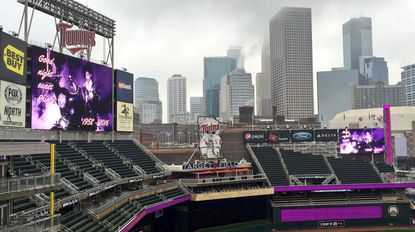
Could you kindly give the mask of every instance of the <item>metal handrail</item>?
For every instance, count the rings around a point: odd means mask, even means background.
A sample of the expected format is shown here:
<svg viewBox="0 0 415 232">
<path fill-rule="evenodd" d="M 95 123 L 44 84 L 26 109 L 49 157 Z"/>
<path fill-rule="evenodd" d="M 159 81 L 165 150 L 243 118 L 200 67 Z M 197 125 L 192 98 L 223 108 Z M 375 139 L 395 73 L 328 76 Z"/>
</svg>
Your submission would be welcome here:
<svg viewBox="0 0 415 232">
<path fill-rule="evenodd" d="M 115 179 L 119 179 L 122 177 L 111 168 L 105 168 L 105 173 L 106 173 L 111 176 L 115 178 Z"/>
<path fill-rule="evenodd" d="M 70 189 L 74 192 L 78 192 L 79 190 L 79 188 L 75 185 L 69 181 L 65 178 L 61 178 L 61 182 Z"/>
<path fill-rule="evenodd" d="M 261 173 L 262 174 L 244 175 L 233 176 L 221 177 L 204 178 L 198 179 L 179 179 L 179 183 L 180 182 L 183 184 L 189 184 L 208 183 L 229 182 L 232 182 L 240 180 L 254 180 L 259 179 L 257 180 L 265 179 L 266 177 L 266 175 Z"/>
<path fill-rule="evenodd" d="M 177 186 L 177 184 L 176 182 L 172 182 L 170 183 L 169 183 L 157 186 L 151 186 L 147 188 L 134 191 L 127 193 L 115 199 L 116 202 L 120 201 L 125 198 L 128 197 L 139 194 L 163 188 L 166 188 L 172 186 Z M 114 206 L 114 201 L 110 201 L 106 203 L 95 209 L 95 212 L 99 212 L 111 207 L 113 204 Z"/>
<path fill-rule="evenodd" d="M 178 197 L 171 198 L 167 198 L 164 200 L 160 202 L 158 202 L 151 204 L 143 206 L 138 212 L 131 216 L 129 220 L 128 220 L 122 225 L 117 228 L 117 232 L 122 230 L 124 228 L 130 223 L 139 215 L 145 210 L 154 206 L 162 204 L 168 201 L 178 198 L 182 196 L 176 196 Z"/>
<path fill-rule="evenodd" d="M 95 185 L 95 186 L 99 184 L 100 182 L 94 177 L 90 174 L 86 172 L 83 172 L 83 174 L 84 180 L 85 180 L 93 185 Z"/>
<path fill-rule="evenodd" d="M 49 174 L 45 174 L 33 176 L 21 177 L 15 177 L 11 178 L 3 179 L 0 180 L 0 194 L 3 193 L 10 193 L 18 191 L 30 190 L 39 188 L 40 187 L 44 187 L 53 186 L 59 184 L 60 177 L 60 173 L 57 173 L 53 175 Z M 52 185 L 50 179 L 51 181 L 52 176 L 54 176 L 56 182 Z M 41 180 L 39 184 L 39 179 Z"/>
<path fill-rule="evenodd" d="M 23 224 L 15 226 L 11 228 L 0 228 L 2 232 L 15 232 L 28 231 L 32 231 L 36 228 L 36 231 L 56 231 L 55 229 L 59 224 L 59 222 L 60 214 L 55 214 L 57 215 L 49 216 L 36 220 L 32 220 L 28 223 Z M 51 218 L 54 218 L 54 224 L 52 225 L 50 224 L 51 220 Z M 41 228 L 38 227 L 43 227 Z"/>
</svg>

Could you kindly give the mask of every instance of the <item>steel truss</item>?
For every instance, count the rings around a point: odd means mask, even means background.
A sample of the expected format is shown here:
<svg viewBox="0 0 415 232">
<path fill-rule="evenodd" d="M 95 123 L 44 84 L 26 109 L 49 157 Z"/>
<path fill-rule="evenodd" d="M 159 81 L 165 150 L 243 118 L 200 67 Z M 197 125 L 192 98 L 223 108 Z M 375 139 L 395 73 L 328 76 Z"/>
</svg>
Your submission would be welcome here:
<svg viewBox="0 0 415 232">
<path fill-rule="evenodd" d="M 111 63 L 111 66 L 114 67 L 114 50 L 115 24 L 115 20 L 109 18 L 84 5 L 73 0 L 17 0 L 17 2 L 25 5 L 20 23 L 18 34 L 19 36 L 23 25 L 24 27 L 24 40 L 28 41 L 30 31 L 33 19 L 34 11 L 38 10 L 49 15 L 54 17 L 56 24 L 60 22 L 67 22 L 77 26 L 82 29 L 93 31 L 98 35 L 104 37 L 103 59 L 102 60 L 105 65 Z M 60 50 L 62 53 L 62 48 L 58 31 L 57 29 L 52 47 L 58 41 L 59 43 Z M 91 48 L 86 53 L 87 60 L 90 60 Z M 32 8 L 31 14 L 29 17 L 28 8 Z M 106 50 L 105 44 L 108 44 L 108 50 Z M 85 54 L 79 54 L 82 56 Z"/>
</svg>

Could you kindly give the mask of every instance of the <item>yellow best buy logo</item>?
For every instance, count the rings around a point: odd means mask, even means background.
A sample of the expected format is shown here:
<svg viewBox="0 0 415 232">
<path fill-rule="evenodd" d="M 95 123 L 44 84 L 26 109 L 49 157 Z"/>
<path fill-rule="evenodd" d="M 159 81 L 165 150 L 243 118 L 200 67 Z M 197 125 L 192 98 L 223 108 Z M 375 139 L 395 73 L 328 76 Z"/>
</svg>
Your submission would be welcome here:
<svg viewBox="0 0 415 232">
<path fill-rule="evenodd" d="M 9 44 L 4 48 L 3 57 L 4 63 L 7 69 L 16 73 L 22 76 L 23 76 L 24 70 L 24 52 L 16 48 Z"/>
</svg>

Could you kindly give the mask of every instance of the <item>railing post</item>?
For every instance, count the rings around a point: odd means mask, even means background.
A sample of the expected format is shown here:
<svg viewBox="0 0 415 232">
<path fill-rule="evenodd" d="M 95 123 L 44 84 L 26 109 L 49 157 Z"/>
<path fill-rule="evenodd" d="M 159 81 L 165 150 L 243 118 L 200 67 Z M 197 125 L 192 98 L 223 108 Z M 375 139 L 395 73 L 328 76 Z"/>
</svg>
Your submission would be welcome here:
<svg viewBox="0 0 415 232">
<path fill-rule="evenodd" d="M 55 183 L 55 144 L 51 144 L 50 151 L 50 165 L 51 181 L 51 185 L 52 187 Z M 50 224 L 52 227 L 54 218 L 53 219 L 55 209 L 54 208 L 54 193 L 52 190 L 50 193 L 50 213 L 51 217 L 50 220 Z"/>
</svg>

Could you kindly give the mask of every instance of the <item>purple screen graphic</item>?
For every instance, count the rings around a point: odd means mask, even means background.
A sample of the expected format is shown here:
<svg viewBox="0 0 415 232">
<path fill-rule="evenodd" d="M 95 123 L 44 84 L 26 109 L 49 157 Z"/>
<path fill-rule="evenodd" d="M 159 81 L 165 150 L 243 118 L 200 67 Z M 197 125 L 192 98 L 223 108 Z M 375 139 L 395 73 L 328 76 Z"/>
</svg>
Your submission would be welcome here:
<svg viewBox="0 0 415 232">
<path fill-rule="evenodd" d="M 382 128 L 369 128 L 365 129 L 339 129 L 339 138 L 340 154 L 383 154 L 385 150 L 384 129 Z"/>
<path fill-rule="evenodd" d="M 41 48 L 32 46 L 31 51 L 32 63 L 31 67 L 32 79 L 32 128 L 36 129 L 80 131 L 112 131 L 112 123 L 113 119 L 112 108 L 112 70 L 108 67 L 92 63 L 88 61 L 76 58 Z"/>
<path fill-rule="evenodd" d="M 322 208 L 311 208 L 289 209 L 281 209 L 281 222 L 292 222 L 307 221 L 328 220 L 332 220 L 359 219 L 382 218 L 382 206 L 358 206 L 354 207 L 344 207 Z"/>
</svg>

